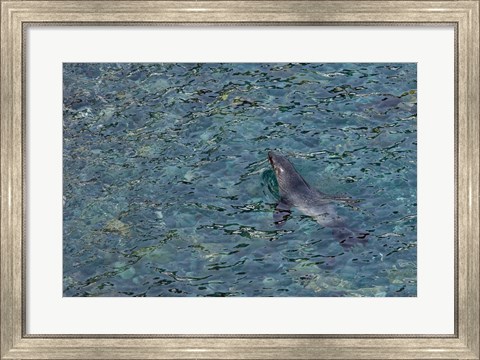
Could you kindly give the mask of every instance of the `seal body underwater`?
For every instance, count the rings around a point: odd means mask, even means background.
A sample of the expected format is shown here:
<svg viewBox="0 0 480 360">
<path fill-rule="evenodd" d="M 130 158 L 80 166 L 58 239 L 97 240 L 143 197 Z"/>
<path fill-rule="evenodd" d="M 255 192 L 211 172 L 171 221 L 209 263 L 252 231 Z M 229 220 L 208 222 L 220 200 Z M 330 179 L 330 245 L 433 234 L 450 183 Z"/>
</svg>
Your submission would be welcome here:
<svg viewBox="0 0 480 360">
<path fill-rule="evenodd" d="M 274 214 L 274 223 L 279 226 L 286 222 L 291 212 L 291 208 L 295 208 L 306 215 L 310 216 L 316 220 L 319 224 L 325 227 L 331 228 L 334 236 L 340 243 L 343 247 L 351 247 L 357 243 L 365 243 L 367 234 L 358 232 L 350 229 L 343 218 L 336 213 L 335 206 L 335 202 L 341 201 L 346 202 L 353 201 L 349 198 L 329 195 L 312 188 L 298 172 L 290 161 L 285 157 L 272 151 L 268 152 L 268 158 L 276 177 L 279 189 L 280 199 L 276 207 Z"/>
</svg>

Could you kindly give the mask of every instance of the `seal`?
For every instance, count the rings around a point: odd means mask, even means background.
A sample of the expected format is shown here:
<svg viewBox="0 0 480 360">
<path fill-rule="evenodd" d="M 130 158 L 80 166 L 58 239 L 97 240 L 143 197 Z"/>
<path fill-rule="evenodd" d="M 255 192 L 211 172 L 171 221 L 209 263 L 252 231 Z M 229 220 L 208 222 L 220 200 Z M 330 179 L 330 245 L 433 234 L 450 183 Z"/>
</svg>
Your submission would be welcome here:
<svg viewBox="0 0 480 360">
<path fill-rule="evenodd" d="M 335 202 L 354 202 L 351 198 L 347 197 L 335 196 L 329 195 L 312 188 L 298 172 L 290 161 L 285 157 L 272 151 L 268 151 L 268 158 L 276 177 L 279 189 L 280 199 L 275 209 L 274 216 L 274 221 L 276 225 L 281 226 L 286 222 L 291 213 L 291 208 L 296 208 L 306 215 L 310 216 L 318 222 L 322 226 L 331 228 L 334 235 L 341 245 L 346 247 L 350 247 L 359 242 L 364 242 L 368 233 L 359 233 L 350 229 L 346 224 L 344 219 L 338 215 L 335 209 Z"/>
</svg>

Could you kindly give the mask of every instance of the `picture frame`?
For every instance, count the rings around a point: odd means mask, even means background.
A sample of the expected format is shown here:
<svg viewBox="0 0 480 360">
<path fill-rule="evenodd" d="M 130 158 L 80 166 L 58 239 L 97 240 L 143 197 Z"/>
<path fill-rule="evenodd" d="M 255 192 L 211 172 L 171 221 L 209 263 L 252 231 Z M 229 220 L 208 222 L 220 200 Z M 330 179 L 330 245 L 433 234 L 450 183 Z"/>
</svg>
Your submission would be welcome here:
<svg viewBox="0 0 480 360">
<path fill-rule="evenodd" d="M 269 358 L 402 359 L 478 359 L 480 355 L 479 221 L 480 207 L 479 179 L 480 141 L 479 104 L 479 1 L 290 1 L 3 1 L 1 5 L 1 177 L 1 248 L 0 323 L 1 359 L 99 359 L 120 358 L 124 359 L 203 358 Z M 388 25 L 394 26 L 451 24 L 455 27 L 456 67 L 455 71 L 456 135 L 456 192 L 455 214 L 456 226 L 455 261 L 455 331 L 453 335 L 322 335 L 227 335 L 223 334 L 199 335 L 83 335 L 79 334 L 31 335 L 26 333 L 25 318 L 26 299 L 25 266 L 26 219 L 25 212 L 25 105 L 26 101 L 24 56 L 25 52 L 25 29 L 29 24 L 56 25 L 162 25 L 177 26 L 194 25 L 299 25 L 318 26 L 363 25 L 367 26 Z"/>
</svg>

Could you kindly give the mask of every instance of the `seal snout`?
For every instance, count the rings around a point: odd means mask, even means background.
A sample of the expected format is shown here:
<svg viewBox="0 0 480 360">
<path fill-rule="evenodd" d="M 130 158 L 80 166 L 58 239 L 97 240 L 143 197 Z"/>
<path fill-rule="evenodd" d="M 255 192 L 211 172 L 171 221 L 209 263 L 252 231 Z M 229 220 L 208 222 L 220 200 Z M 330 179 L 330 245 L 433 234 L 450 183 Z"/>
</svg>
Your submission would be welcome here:
<svg viewBox="0 0 480 360">
<path fill-rule="evenodd" d="M 268 159 L 272 166 L 273 166 L 273 159 L 274 155 L 275 155 L 273 151 L 269 151 L 268 154 Z"/>
</svg>

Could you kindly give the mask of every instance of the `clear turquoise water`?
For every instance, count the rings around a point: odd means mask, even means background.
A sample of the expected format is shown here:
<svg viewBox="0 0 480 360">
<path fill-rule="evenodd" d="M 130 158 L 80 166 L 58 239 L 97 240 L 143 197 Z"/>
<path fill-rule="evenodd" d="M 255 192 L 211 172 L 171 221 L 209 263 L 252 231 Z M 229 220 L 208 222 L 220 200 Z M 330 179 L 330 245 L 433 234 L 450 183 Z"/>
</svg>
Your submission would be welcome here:
<svg viewBox="0 0 480 360">
<path fill-rule="evenodd" d="M 63 296 L 417 296 L 416 148 L 416 64 L 353 63 L 317 64 L 215 64 L 88 64 L 66 63 L 64 67 L 64 124 L 63 175 L 64 179 L 63 244 Z M 267 150 L 276 150 L 287 156 L 310 185 L 325 193 L 347 195 L 358 201 L 354 205 L 336 203 L 337 212 L 346 218 L 350 228 L 370 233 L 366 242 L 345 250 L 332 235 L 332 231 L 295 209 L 283 227 L 274 226 L 273 213 L 278 196 L 276 181 L 267 159 Z"/>
</svg>

